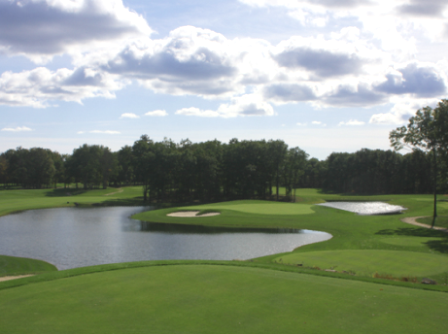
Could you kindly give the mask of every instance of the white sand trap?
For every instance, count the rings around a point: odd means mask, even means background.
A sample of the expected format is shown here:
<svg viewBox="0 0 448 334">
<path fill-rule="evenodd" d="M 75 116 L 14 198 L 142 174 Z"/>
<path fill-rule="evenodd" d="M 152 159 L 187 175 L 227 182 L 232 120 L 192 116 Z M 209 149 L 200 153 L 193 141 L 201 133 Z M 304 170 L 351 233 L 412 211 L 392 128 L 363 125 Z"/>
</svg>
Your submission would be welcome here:
<svg viewBox="0 0 448 334">
<path fill-rule="evenodd" d="M 177 211 L 179 212 L 175 212 L 168 214 L 167 215 L 167 216 L 174 217 L 188 218 L 197 217 L 208 217 L 220 215 L 220 213 L 218 212 L 204 213 L 206 214 L 199 215 L 197 214 L 201 211 Z"/>
<path fill-rule="evenodd" d="M 20 276 L 12 276 L 0 277 L 0 282 L 11 280 L 23 278 L 33 276 L 35 275 L 22 275 Z"/>
</svg>

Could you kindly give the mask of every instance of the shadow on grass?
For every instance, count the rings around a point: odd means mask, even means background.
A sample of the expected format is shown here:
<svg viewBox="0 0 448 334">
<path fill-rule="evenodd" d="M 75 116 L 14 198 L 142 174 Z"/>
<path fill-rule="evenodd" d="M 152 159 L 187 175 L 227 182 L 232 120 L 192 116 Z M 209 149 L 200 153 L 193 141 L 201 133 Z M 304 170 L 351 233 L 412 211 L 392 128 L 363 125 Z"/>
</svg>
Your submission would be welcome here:
<svg viewBox="0 0 448 334">
<path fill-rule="evenodd" d="M 443 239 L 445 240 L 432 240 L 425 243 L 428 247 L 441 253 L 443 253 L 447 254 L 448 252 L 448 239 Z"/>
<path fill-rule="evenodd" d="M 73 196 L 80 195 L 86 192 L 86 190 L 82 189 L 73 189 L 69 188 L 71 189 L 54 189 L 51 191 L 47 192 L 45 196 L 50 197 L 60 197 Z"/>
<path fill-rule="evenodd" d="M 112 199 L 97 203 L 93 203 L 92 206 L 98 207 L 119 206 L 147 206 L 151 205 L 150 203 L 146 202 L 143 201 L 143 197 L 136 197 L 134 198 L 133 198 Z"/>
<path fill-rule="evenodd" d="M 444 232 L 436 230 L 424 228 L 399 228 L 394 230 L 392 229 L 381 230 L 376 233 L 378 235 L 391 235 L 404 236 L 423 237 L 427 237 L 442 238 L 442 240 L 432 240 L 422 243 L 426 245 L 431 249 L 441 253 L 448 254 L 448 235 Z"/>
<path fill-rule="evenodd" d="M 394 235 L 405 236 L 426 237 L 430 237 L 447 238 L 447 234 L 441 231 L 425 228 L 398 228 L 396 229 L 389 229 L 381 230 L 376 233 L 378 235 Z"/>
</svg>

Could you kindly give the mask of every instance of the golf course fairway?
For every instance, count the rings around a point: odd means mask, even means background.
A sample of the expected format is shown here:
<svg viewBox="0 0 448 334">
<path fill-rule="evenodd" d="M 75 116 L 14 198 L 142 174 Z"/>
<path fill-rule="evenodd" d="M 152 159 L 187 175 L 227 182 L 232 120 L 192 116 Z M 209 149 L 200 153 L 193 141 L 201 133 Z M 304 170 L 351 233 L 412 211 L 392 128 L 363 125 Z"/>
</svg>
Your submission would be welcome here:
<svg viewBox="0 0 448 334">
<path fill-rule="evenodd" d="M 191 265 L 177 265 L 153 266 L 103 272 L 55 280 L 0 290 L 1 333 L 159 333 L 375 333 L 446 333 L 448 322 L 446 315 L 447 293 L 429 291 L 294 273 L 265 269 L 216 265 Z"/>
<path fill-rule="evenodd" d="M 446 333 L 448 326 L 446 314 L 448 302 L 448 233 L 407 224 L 401 220 L 406 217 L 428 217 L 432 211 L 431 195 L 346 196 L 335 194 L 323 194 L 314 188 L 297 190 L 298 203 L 286 203 L 255 200 L 246 200 L 187 206 L 183 205 L 144 212 L 132 217 L 141 221 L 226 227 L 304 229 L 328 232 L 334 237 L 330 240 L 299 247 L 291 252 L 271 255 L 246 261 L 156 261 L 113 264 L 51 272 L 51 265 L 10 257 L 0 257 L 0 276 L 5 276 L 19 270 L 45 272 L 35 276 L 0 283 L 0 333 L 43 333 L 48 334 L 73 333 L 344 333 Z M 119 190 L 102 190 L 73 192 L 46 190 L 0 191 L 0 216 L 14 211 L 52 207 L 73 206 L 73 201 L 83 205 L 142 205 L 138 186 Z M 408 208 L 403 214 L 382 216 L 361 216 L 353 213 L 315 205 L 330 200 L 383 201 Z M 188 211 L 219 212 L 218 216 L 182 218 L 166 216 L 172 212 Z M 438 209 L 441 217 L 448 217 L 448 208 L 443 202 Z M 436 281 L 436 285 L 421 284 L 427 278 Z M 28 265 L 39 267 L 26 269 Z"/>
</svg>

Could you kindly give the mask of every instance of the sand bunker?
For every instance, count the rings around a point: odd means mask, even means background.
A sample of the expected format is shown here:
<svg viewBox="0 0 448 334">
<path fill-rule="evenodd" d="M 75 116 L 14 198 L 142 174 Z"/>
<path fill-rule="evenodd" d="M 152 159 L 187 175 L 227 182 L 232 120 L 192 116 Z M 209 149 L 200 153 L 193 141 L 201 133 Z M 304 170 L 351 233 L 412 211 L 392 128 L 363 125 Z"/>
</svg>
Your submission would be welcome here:
<svg viewBox="0 0 448 334">
<path fill-rule="evenodd" d="M 35 276 L 33 275 L 22 275 L 20 276 L 12 276 L 0 277 L 0 282 L 16 279 L 24 278 L 26 277 Z"/>
<path fill-rule="evenodd" d="M 190 218 L 195 217 L 208 217 L 220 215 L 220 213 L 219 212 L 215 212 L 207 213 L 200 215 L 198 215 L 200 211 L 177 211 L 179 212 L 175 212 L 168 214 L 167 215 L 167 216 L 174 217 Z"/>
</svg>

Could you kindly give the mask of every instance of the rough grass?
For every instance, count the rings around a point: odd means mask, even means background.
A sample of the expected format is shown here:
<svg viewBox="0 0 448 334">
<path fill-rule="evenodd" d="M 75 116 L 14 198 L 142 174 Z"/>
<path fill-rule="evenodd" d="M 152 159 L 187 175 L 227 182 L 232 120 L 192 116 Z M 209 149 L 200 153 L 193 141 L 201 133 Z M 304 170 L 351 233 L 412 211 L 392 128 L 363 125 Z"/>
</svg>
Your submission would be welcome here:
<svg viewBox="0 0 448 334">
<path fill-rule="evenodd" d="M 305 332 L 314 333 L 446 333 L 448 321 L 445 315 L 448 293 L 411 289 L 407 288 L 270 270 L 260 268 L 208 265 L 177 265 L 173 266 L 155 266 L 111 271 L 43 282 L 0 290 L 0 312 L 2 316 L 0 332 L 5 333 L 114 333 L 287 333 Z"/>
<path fill-rule="evenodd" d="M 287 255 L 281 256 L 275 259 L 276 263 L 294 264 L 292 265 L 302 264 L 309 267 L 318 267 L 324 269 L 333 269 L 337 271 L 344 271 L 353 272 L 358 275 L 371 276 L 376 273 L 383 274 L 389 274 L 395 277 L 411 276 L 421 278 L 425 276 L 429 276 L 448 273 L 448 256 L 437 254 L 433 254 L 417 252 L 390 250 L 346 250 L 320 251 L 301 253 L 294 253 Z"/>
</svg>

